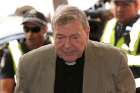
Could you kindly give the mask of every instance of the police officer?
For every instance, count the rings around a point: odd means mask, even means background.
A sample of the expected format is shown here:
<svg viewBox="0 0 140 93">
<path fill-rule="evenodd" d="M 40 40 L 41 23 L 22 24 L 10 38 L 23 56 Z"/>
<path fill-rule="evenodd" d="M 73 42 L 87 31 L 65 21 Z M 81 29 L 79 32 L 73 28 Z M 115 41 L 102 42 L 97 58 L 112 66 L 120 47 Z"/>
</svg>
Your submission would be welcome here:
<svg viewBox="0 0 140 93">
<path fill-rule="evenodd" d="M 15 69 L 18 62 L 19 57 L 23 54 L 28 52 L 29 51 L 30 51 L 46 44 L 52 43 L 49 37 L 44 35 L 46 34 L 48 30 L 47 25 L 47 20 L 45 16 L 40 12 L 35 10 L 29 10 L 23 17 L 23 23 L 22 21 L 23 29 L 25 34 L 25 38 L 20 40 L 16 40 L 9 42 L 5 48 L 3 50 L 3 55 L 1 59 L 1 63 L 4 63 L 3 67 L 1 68 L 0 75 L 0 93 L 13 93 L 15 84 L 14 73 L 15 75 Z"/>
<path fill-rule="evenodd" d="M 108 43 L 109 43 L 119 48 L 121 48 L 125 50 L 128 54 L 128 58 L 129 64 L 135 77 L 135 78 L 140 77 L 140 63 L 138 61 L 140 58 L 140 25 L 140 18 L 138 14 L 138 0 L 112 0 L 112 7 L 113 13 L 115 17 L 116 18 L 114 18 L 107 22 L 106 26 L 104 30 L 104 32 L 101 38 L 101 42 Z"/>
</svg>

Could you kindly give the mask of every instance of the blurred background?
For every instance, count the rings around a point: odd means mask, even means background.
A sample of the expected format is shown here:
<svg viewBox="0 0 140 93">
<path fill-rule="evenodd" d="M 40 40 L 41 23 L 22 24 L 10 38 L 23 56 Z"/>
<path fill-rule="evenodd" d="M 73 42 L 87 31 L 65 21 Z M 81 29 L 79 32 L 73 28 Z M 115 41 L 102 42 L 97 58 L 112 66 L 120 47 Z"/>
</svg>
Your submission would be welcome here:
<svg viewBox="0 0 140 93">
<path fill-rule="evenodd" d="M 22 16 L 21 18 L 22 12 L 23 12 L 27 9 L 25 8 L 30 8 L 30 7 L 34 8 L 39 11 L 45 14 L 46 17 L 50 18 L 52 16 L 55 9 L 59 4 L 68 4 L 76 6 L 83 10 L 83 11 L 88 9 L 93 6 L 96 2 L 98 0 L 0 0 L 0 30 L 1 28 L 0 37 L 0 44 L 2 44 L 4 42 L 15 39 L 22 37 L 23 37 L 22 32 L 22 26 L 20 25 L 22 20 Z M 51 31 L 51 28 L 49 24 L 48 23 L 49 27 L 49 31 Z"/>
<path fill-rule="evenodd" d="M 53 12 L 54 8 L 53 3 L 53 1 L 58 1 L 56 0 L 0 0 L 1 4 L 0 2 L 0 9 L 1 13 L 0 11 L 0 16 L 4 16 L 13 15 L 15 13 L 16 9 L 25 5 L 29 5 L 32 6 L 39 11 L 44 13 L 46 15 L 51 12 Z M 71 5 L 77 6 L 83 10 L 86 10 L 87 9 L 94 4 L 97 0 L 67 0 L 66 2 Z M 63 0 L 58 0 L 64 2 L 66 1 Z"/>
</svg>

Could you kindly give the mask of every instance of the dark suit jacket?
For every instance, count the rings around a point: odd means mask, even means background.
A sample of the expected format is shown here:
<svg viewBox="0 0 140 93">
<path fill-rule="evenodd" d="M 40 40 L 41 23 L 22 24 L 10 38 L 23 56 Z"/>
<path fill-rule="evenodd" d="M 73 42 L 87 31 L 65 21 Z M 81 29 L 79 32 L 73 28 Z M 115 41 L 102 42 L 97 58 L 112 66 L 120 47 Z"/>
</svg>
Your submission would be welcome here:
<svg viewBox="0 0 140 93">
<path fill-rule="evenodd" d="M 123 52 L 116 48 L 111 47 L 108 45 L 104 45 L 100 43 L 89 41 L 88 44 L 87 48 L 85 51 L 85 62 L 84 66 L 83 87 L 83 93 L 135 93 L 135 84 L 134 79 L 130 70 L 127 64 L 127 59 Z M 55 51 L 54 46 L 53 44 L 45 46 L 44 46 L 38 49 L 32 51 L 28 53 L 21 57 L 17 73 L 17 83 L 15 91 L 15 93 L 54 93 L 55 70 L 56 59 L 56 55 Z"/>
</svg>

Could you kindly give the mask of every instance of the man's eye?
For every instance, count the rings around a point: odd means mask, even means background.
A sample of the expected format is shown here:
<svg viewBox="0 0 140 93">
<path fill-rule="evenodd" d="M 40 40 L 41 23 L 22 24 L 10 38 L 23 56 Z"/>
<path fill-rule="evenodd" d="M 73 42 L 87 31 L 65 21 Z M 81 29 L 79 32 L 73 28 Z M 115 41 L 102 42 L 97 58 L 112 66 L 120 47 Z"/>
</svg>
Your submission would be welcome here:
<svg viewBox="0 0 140 93">
<path fill-rule="evenodd" d="M 59 37 L 55 37 L 58 39 L 63 39 L 65 37 L 57 36 Z"/>
</svg>

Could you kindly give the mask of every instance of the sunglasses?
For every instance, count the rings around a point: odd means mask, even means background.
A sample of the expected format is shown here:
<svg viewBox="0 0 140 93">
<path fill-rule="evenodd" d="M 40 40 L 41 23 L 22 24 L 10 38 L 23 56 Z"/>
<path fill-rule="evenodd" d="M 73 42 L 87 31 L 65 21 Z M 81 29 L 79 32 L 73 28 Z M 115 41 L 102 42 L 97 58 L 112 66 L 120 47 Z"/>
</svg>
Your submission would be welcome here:
<svg viewBox="0 0 140 93">
<path fill-rule="evenodd" d="M 37 26 L 31 27 L 24 26 L 24 28 L 23 26 L 24 32 L 29 33 L 27 32 L 37 33 L 41 31 L 41 27 Z"/>
</svg>

